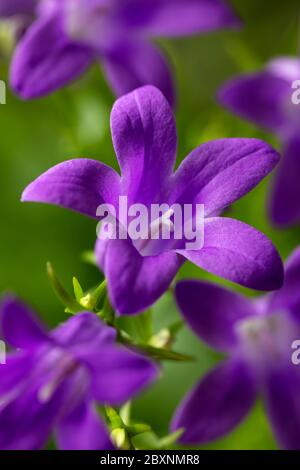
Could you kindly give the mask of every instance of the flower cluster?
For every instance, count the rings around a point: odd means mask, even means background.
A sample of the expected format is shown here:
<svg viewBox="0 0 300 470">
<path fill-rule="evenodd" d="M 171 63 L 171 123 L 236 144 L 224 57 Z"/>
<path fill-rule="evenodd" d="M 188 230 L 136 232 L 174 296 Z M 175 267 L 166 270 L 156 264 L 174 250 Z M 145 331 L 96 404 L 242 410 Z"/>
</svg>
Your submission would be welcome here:
<svg viewBox="0 0 300 470">
<path fill-rule="evenodd" d="M 282 284 L 282 263 L 276 250 L 270 241 L 261 233 L 240 221 L 219 216 L 224 209 L 255 187 L 278 163 L 279 157 L 276 151 L 266 143 L 255 139 L 223 139 L 204 144 L 190 153 L 174 173 L 177 142 L 175 124 L 170 106 L 160 91 L 148 85 L 118 99 L 113 108 L 111 116 L 111 129 L 115 150 L 121 170 L 121 175 L 100 162 L 84 159 L 77 159 L 61 163 L 40 176 L 27 187 L 22 196 L 22 201 L 31 201 L 59 205 L 96 218 L 97 208 L 103 202 L 118 206 L 118 195 L 126 195 L 130 203 L 142 203 L 149 207 L 153 202 L 185 205 L 202 203 L 205 209 L 204 246 L 199 250 L 186 250 L 182 245 L 183 240 L 150 240 L 146 257 L 141 251 L 141 244 L 133 243 L 130 238 L 113 240 L 98 239 L 95 250 L 98 263 L 106 276 L 111 300 L 119 314 L 138 313 L 150 306 L 166 291 L 183 262 L 187 260 L 212 273 L 251 288 L 262 290 L 277 290 Z"/>
<path fill-rule="evenodd" d="M 300 146 L 299 132 L 300 128 L 300 118 L 299 107 L 293 102 L 294 84 L 300 77 L 300 59 L 289 57 L 281 57 L 270 62 L 263 71 L 236 78 L 224 85 L 219 94 L 220 100 L 227 108 L 242 117 L 251 121 L 257 125 L 274 132 L 282 140 L 284 157 L 276 177 L 270 208 L 271 220 L 280 227 L 287 227 L 300 221 L 299 186 L 298 182 L 300 174 L 299 160 Z"/>
<path fill-rule="evenodd" d="M 38 449 L 46 443 L 51 431 L 54 431 L 60 449 L 109 449 L 113 447 L 103 422 L 96 412 L 96 403 L 116 406 L 125 402 L 154 380 L 158 371 L 156 366 L 142 356 L 116 345 L 116 330 L 102 323 L 94 314 L 84 312 L 76 315 L 50 333 L 45 330 L 35 319 L 31 311 L 16 299 L 9 297 L 2 303 L 0 320 L 2 335 L 8 344 L 17 349 L 9 354 L 6 366 L 0 369 L 0 420 L 1 424 L 0 439 L 0 449 Z"/>
<path fill-rule="evenodd" d="M 48 269 L 50 281 L 70 317 L 51 331 L 47 331 L 30 309 L 12 295 L 5 295 L 0 305 L 0 337 L 10 349 L 0 368 L 0 449 L 41 449 L 53 435 L 58 448 L 85 450 L 138 449 L 135 437 L 151 431 L 157 449 L 178 442 L 185 445 L 198 445 L 210 442 L 228 433 L 242 421 L 254 404 L 258 393 L 262 395 L 278 444 L 287 449 L 300 449 L 300 401 L 297 393 L 300 382 L 300 372 L 291 359 L 293 342 L 300 337 L 300 248 L 296 249 L 284 266 L 277 249 L 266 235 L 241 220 L 228 217 L 225 211 L 253 189 L 279 165 L 272 204 L 272 218 L 283 227 L 300 219 L 298 155 L 300 151 L 299 116 L 291 100 L 293 82 L 300 78 L 300 60 L 285 58 L 274 61 L 262 72 L 233 80 L 221 89 L 220 98 L 223 104 L 239 115 L 267 128 L 279 136 L 285 147 L 283 164 L 277 151 L 265 141 L 252 138 L 223 138 L 204 143 L 193 150 L 177 166 L 177 131 L 172 106 L 174 102 L 174 82 L 169 66 L 151 39 L 158 37 L 186 36 L 239 25 L 239 20 L 224 0 L 0 0 L 0 17 L 22 22 L 24 29 L 17 39 L 10 74 L 12 88 L 22 99 L 32 99 L 49 94 L 81 75 L 94 62 L 101 62 L 111 87 L 118 97 L 111 111 L 111 134 L 119 172 L 97 160 L 77 158 L 60 163 L 35 178 L 23 191 L 21 201 L 49 204 L 78 212 L 95 220 L 98 237 L 95 242 L 94 259 L 104 278 L 98 287 L 84 291 L 77 279 L 73 279 L 74 297 L 66 293 L 50 265 Z M 173 350 L 173 341 L 183 324 L 189 325 L 196 335 L 226 357 L 216 369 L 206 375 L 186 397 L 175 412 L 167 438 L 160 440 L 147 424 L 133 422 L 129 413 L 130 401 L 158 378 L 165 360 L 182 361 L 190 358 Z M 149 310 L 167 290 L 171 291 L 184 320 L 157 332 L 153 331 Z M 214 283 L 201 280 L 176 281 L 176 275 L 187 261 L 217 277 L 250 289 L 267 293 L 251 299 Z M 129 332 L 121 321 L 135 322 L 138 318 L 140 331 L 139 339 Z M 201 246 L 191 244 L 190 234 L 199 239 L 199 206 L 201 210 Z M 121 217 L 123 200 L 129 208 L 126 221 Z M 153 220 L 143 218 L 144 210 L 153 213 L 154 206 L 156 215 Z M 107 230 L 107 220 L 115 226 L 115 234 Z"/>
<path fill-rule="evenodd" d="M 95 62 L 101 62 L 105 73 L 115 93 L 121 95 L 143 85 L 152 84 L 161 89 L 170 102 L 174 102 L 174 92 L 172 74 L 166 61 L 156 46 L 152 44 L 152 38 L 186 36 L 239 25 L 239 21 L 223 0 L 128 0 L 1 0 L 0 17 L 24 15 L 31 16 L 32 21 L 17 46 L 11 66 L 11 84 L 16 93 L 24 99 L 36 98 L 50 93 L 74 80 L 88 69 Z"/>
<path fill-rule="evenodd" d="M 287 261 L 285 269 L 285 283 L 279 291 L 252 301 L 233 292 L 212 284 L 199 281 L 183 281 L 177 284 L 176 295 L 178 305 L 184 317 L 195 333 L 212 347 L 227 354 L 228 358 L 217 368 L 206 376 L 185 399 L 175 414 L 172 425 L 173 429 L 184 427 L 185 432 L 181 438 L 182 442 L 191 444 L 208 442 L 230 432 L 246 416 L 253 405 L 257 394 L 261 393 L 275 433 L 280 444 L 287 449 L 300 449 L 299 432 L 300 426 L 298 393 L 300 382 L 299 369 L 291 362 L 291 345 L 294 338 L 300 338 L 300 297 L 299 293 L 300 273 L 300 249 L 298 248 Z"/>
</svg>

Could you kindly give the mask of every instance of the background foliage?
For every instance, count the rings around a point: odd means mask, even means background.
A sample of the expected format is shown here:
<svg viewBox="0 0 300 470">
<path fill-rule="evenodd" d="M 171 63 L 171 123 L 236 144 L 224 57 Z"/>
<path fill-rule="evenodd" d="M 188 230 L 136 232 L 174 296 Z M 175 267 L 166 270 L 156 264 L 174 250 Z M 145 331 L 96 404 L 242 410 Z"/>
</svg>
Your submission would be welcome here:
<svg viewBox="0 0 300 470">
<path fill-rule="evenodd" d="M 51 260 L 62 281 L 71 289 L 71 278 L 75 274 L 86 288 L 98 284 L 100 276 L 96 268 L 82 262 L 81 253 L 92 248 L 95 240 L 95 222 L 78 215 L 58 208 L 36 205 L 26 205 L 19 202 L 22 190 L 30 181 L 53 165 L 67 159 L 82 156 L 98 159 L 117 167 L 109 133 L 109 114 L 114 99 L 102 76 L 99 67 L 95 66 L 89 73 L 74 85 L 45 99 L 27 103 L 21 102 L 8 91 L 7 106 L 0 106 L 0 202 L 1 206 L 0 233 L 0 289 L 14 291 L 32 305 L 51 327 L 66 318 L 48 283 L 45 267 L 46 261 Z M 239 32 L 225 32 L 181 40 L 164 41 L 162 45 L 173 62 L 177 78 L 178 91 L 177 121 L 179 141 L 178 162 L 194 147 L 207 140 L 224 137 L 261 137 L 277 146 L 273 136 L 262 132 L 253 126 L 230 115 L 219 106 L 216 99 L 216 91 L 224 81 L 235 74 L 257 69 L 274 56 L 298 53 L 299 39 L 299 0 L 276 1 L 272 0 L 233 0 L 232 4 L 245 22 L 245 28 Z M 185 392 L 195 383 L 204 372 L 212 367 L 219 357 L 206 346 L 201 343 L 185 328 L 178 337 L 176 349 L 195 356 L 197 361 L 187 364 L 168 364 L 162 377 L 156 385 L 136 401 L 133 411 L 135 417 L 152 425 L 159 435 L 166 433 L 171 415 Z M 266 210 L 269 179 L 229 210 L 233 215 L 265 232 L 275 242 L 284 259 L 299 243 L 300 228 L 282 232 L 272 229 L 267 218 Z M 232 434 L 209 447 L 220 449 L 272 449 L 276 447 L 260 402 L 244 423 Z M 166 294 L 154 307 L 154 315 L 157 325 L 165 325 L 179 317 L 170 294 Z M 193 277 L 202 279 L 209 276 L 187 262 L 179 274 L 179 278 Z M 0 78 L 7 80 L 7 50 L 1 48 Z"/>
</svg>

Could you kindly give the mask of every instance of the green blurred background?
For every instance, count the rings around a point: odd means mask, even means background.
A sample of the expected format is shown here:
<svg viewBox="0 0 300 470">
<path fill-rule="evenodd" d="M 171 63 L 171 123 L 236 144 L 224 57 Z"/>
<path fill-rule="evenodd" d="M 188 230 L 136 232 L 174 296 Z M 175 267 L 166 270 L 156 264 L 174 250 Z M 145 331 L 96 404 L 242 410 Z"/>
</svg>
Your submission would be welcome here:
<svg viewBox="0 0 300 470">
<path fill-rule="evenodd" d="M 83 251 L 93 248 L 95 237 L 95 222 L 84 217 L 58 208 L 34 204 L 23 204 L 19 202 L 22 191 L 27 184 L 51 166 L 67 159 L 81 156 L 94 158 L 117 167 L 109 130 L 109 113 L 114 100 L 99 67 L 95 67 L 76 84 L 45 99 L 27 103 L 21 102 L 8 91 L 7 104 L 0 107 L 0 166 L 1 170 L 0 193 L 1 208 L 0 237 L 0 290 L 12 290 L 34 307 L 49 325 L 53 326 L 66 319 L 66 315 L 52 291 L 46 276 L 45 264 L 50 259 L 63 283 L 71 290 L 72 275 L 76 275 L 86 289 L 96 284 L 100 278 L 99 270 L 81 261 Z M 276 1 L 272 0 L 232 0 L 232 4 L 245 23 L 244 29 L 238 32 L 223 32 L 197 37 L 160 42 L 175 68 L 178 90 L 177 122 L 179 141 L 178 162 L 196 146 L 205 141 L 225 137 L 258 137 L 278 146 L 276 139 L 224 111 L 215 99 L 217 89 L 225 80 L 238 73 L 256 70 L 274 56 L 299 53 L 299 0 Z M 182 397 L 198 379 L 220 359 L 220 358 L 185 328 L 179 335 L 175 349 L 196 356 L 196 361 L 186 364 L 166 364 L 160 381 L 135 402 L 133 412 L 134 417 L 150 424 L 159 435 L 166 434 L 171 416 Z M 300 243 L 300 228 L 280 232 L 273 229 L 268 222 L 266 210 L 270 178 L 231 208 L 230 215 L 242 220 L 265 232 L 275 243 L 284 258 Z M 264 414 L 262 403 L 258 404 L 246 421 L 230 435 L 208 447 L 216 449 L 275 449 L 276 445 Z M 153 308 L 157 328 L 176 320 L 179 316 L 171 296 L 167 294 Z M 213 278 L 187 262 L 177 278 Z M 4 48 L 1 52 L 0 78 L 7 81 L 7 58 Z M 249 296 L 254 293 L 244 290 Z"/>
</svg>

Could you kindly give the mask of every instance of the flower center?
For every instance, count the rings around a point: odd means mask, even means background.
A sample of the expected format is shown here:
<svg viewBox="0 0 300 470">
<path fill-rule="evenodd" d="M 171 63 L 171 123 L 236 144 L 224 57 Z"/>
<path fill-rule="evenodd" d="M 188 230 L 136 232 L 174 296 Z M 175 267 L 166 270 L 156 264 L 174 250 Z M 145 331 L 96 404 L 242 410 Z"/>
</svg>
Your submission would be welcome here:
<svg viewBox="0 0 300 470">
<path fill-rule="evenodd" d="M 287 119 L 289 127 L 289 131 L 291 128 L 295 130 L 299 130 L 300 128 L 300 103 L 297 104 L 292 102 L 291 96 L 293 91 L 291 88 L 291 92 L 290 94 L 284 102 L 282 106 L 283 107 L 283 111 Z M 300 97 L 300 92 L 299 95 Z"/>
<path fill-rule="evenodd" d="M 275 314 L 251 319 L 243 320 L 237 324 L 237 332 L 240 339 L 240 343 L 242 351 L 246 358 L 257 365 L 261 366 L 273 364 L 277 364 L 290 358 L 291 352 L 291 344 L 294 330 L 292 322 L 288 319 L 286 311 Z"/>
<path fill-rule="evenodd" d="M 51 364 L 48 365 L 51 367 L 50 377 L 48 381 L 40 389 L 38 395 L 39 400 L 44 403 L 49 401 L 52 397 L 63 381 L 69 378 L 79 370 L 80 364 L 70 355 L 63 351 L 55 351 L 56 361 L 52 362 L 55 359 L 53 355 L 50 360 Z"/>
<path fill-rule="evenodd" d="M 111 9 L 111 3 L 107 0 L 94 0 L 89 3 L 84 0 L 67 0 L 65 8 L 65 26 L 67 35 L 77 41 L 84 42 L 91 46 L 99 46 L 101 43 L 101 38 L 106 35 L 106 21 Z"/>
<path fill-rule="evenodd" d="M 155 241 L 164 240 L 170 240 L 175 228 L 174 224 L 171 218 L 174 214 L 174 209 L 170 209 L 158 218 L 152 222 L 150 224 L 146 233 L 142 234 L 140 239 L 135 241 L 135 246 L 138 251 L 144 256 L 149 256 L 154 255 L 155 249 Z"/>
</svg>

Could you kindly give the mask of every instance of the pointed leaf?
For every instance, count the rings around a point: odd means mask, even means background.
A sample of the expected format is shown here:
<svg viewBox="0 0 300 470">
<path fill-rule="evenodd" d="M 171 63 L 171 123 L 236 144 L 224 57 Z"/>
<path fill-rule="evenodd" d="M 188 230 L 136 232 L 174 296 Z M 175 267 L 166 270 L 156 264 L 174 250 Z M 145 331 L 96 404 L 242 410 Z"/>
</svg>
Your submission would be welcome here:
<svg viewBox="0 0 300 470">
<path fill-rule="evenodd" d="M 48 277 L 52 287 L 58 298 L 67 309 L 68 312 L 73 313 L 77 313 L 83 310 L 82 309 L 81 305 L 73 298 L 70 295 L 64 288 L 61 284 L 53 269 L 53 267 L 49 261 L 47 264 L 47 271 Z"/>
</svg>

